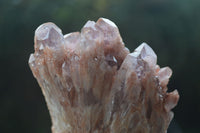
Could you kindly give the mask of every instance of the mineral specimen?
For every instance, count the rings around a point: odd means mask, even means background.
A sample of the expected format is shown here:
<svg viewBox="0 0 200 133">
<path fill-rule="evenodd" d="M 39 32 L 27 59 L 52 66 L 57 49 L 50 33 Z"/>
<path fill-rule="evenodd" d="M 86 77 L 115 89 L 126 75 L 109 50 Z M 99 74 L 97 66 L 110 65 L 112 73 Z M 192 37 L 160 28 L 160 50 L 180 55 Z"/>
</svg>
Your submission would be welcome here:
<svg viewBox="0 0 200 133">
<path fill-rule="evenodd" d="M 55 133 L 166 133 L 169 124 L 173 117 L 171 109 L 175 107 L 179 98 L 178 92 L 176 90 L 170 93 L 167 92 L 167 85 L 172 72 L 169 67 L 160 68 L 157 64 L 157 57 L 153 50 L 144 42 L 132 53 L 125 47 L 117 27 L 114 23 L 109 20 L 101 17 L 96 23 L 92 21 L 88 21 L 82 29 L 80 33 L 78 32 L 70 33 L 63 36 L 62 32 L 54 23 L 46 23 L 39 26 L 35 32 L 35 43 L 34 45 L 35 53 L 30 55 L 29 64 L 34 76 L 37 80 L 42 90 L 49 109 L 52 122 L 52 132 Z"/>
</svg>

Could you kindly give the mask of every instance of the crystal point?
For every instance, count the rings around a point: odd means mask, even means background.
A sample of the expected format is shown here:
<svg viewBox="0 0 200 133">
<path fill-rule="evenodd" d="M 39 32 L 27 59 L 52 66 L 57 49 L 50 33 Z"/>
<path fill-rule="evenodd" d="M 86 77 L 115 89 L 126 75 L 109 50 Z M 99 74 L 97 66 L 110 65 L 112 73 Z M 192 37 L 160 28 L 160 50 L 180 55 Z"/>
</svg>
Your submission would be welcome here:
<svg viewBox="0 0 200 133">
<path fill-rule="evenodd" d="M 168 83 L 169 82 L 169 78 L 170 78 L 172 74 L 172 70 L 168 67 L 163 67 L 165 68 L 161 68 L 158 73 L 158 75 L 160 82 L 162 86 L 166 86 Z"/>
<path fill-rule="evenodd" d="M 137 48 L 136 48 L 135 52 L 139 54 L 137 55 L 141 55 L 139 56 L 145 61 L 149 63 L 149 65 L 154 66 L 156 65 L 157 61 L 157 56 L 149 45 L 145 43 L 143 43 Z"/>
<path fill-rule="evenodd" d="M 47 23 L 43 24 L 36 29 L 35 34 L 35 49 L 39 49 L 41 48 L 41 44 L 49 47 L 58 47 L 55 45 L 61 45 L 63 42 L 64 37 L 63 36 L 61 31 L 55 24 L 51 23 Z"/>
<path fill-rule="evenodd" d="M 115 28 L 116 28 L 118 27 L 114 24 L 116 23 L 114 23 L 108 19 L 104 18 L 100 18 L 99 21 L 102 21 L 107 24 Z"/>
<path fill-rule="evenodd" d="M 166 133 L 169 124 L 173 117 L 171 109 L 175 107 L 179 98 L 178 92 L 176 91 L 170 93 L 166 92 L 169 79 L 172 73 L 171 69 L 167 67 L 161 68 L 157 65 L 157 56 L 148 44 L 143 43 L 132 53 L 125 47 L 117 27 L 112 21 L 101 17 L 96 23 L 92 21 L 87 22 L 80 32 L 75 32 L 67 34 L 63 36 L 62 32 L 54 23 L 46 23 L 38 27 L 35 33 L 35 53 L 30 55 L 29 62 L 30 67 L 42 90 L 49 110 L 52 122 L 52 132 L 55 133 L 151 133 Z"/>
</svg>

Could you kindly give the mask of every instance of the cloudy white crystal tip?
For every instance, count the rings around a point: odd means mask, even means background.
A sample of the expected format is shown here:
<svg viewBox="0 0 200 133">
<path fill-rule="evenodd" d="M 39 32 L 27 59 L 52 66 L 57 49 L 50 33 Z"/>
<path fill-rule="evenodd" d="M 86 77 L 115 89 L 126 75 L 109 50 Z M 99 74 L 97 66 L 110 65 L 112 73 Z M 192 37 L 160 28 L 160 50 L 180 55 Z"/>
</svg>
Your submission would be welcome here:
<svg viewBox="0 0 200 133">
<path fill-rule="evenodd" d="M 104 18 L 100 18 L 100 20 L 101 20 L 113 27 L 116 27 L 117 28 L 116 24 L 108 19 Z"/>
</svg>

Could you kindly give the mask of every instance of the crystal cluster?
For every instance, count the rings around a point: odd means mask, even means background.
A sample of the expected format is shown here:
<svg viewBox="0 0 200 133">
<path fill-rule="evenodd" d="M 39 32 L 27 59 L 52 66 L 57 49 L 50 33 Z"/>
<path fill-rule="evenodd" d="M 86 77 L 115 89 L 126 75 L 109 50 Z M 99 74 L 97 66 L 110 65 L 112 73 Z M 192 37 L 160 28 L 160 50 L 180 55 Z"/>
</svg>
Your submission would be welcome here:
<svg viewBox="0 0 200 133">
<path fill-rule="evenodd" d="M 124 45 L 117 27 L 114 23 L 109 20 L 101 17 L 96 23 L 93 21 L 88 21 L 80 32 L 75 32 L 67 34 L 63 36 L 62 32 L 54 23 L 46 23 L 39 26 L 35 32 L 35 43 L 34 45 L 35 53 L 30 55 L 29 64 L 34 76 L 37 80 L 45 97 L 52 121 L 52 132 L 55 133 L 166 133 L 169 124 L 173 117 L 171 109 L 175 107 L 179 98 L 177 90 L 167 93 L 167 85 L 172 72 L 169 67 L 160 68 L 157 64 L 157 57 L 153 50 L 145 43 L 143 43 L 131 53 Z"/>
</svg>

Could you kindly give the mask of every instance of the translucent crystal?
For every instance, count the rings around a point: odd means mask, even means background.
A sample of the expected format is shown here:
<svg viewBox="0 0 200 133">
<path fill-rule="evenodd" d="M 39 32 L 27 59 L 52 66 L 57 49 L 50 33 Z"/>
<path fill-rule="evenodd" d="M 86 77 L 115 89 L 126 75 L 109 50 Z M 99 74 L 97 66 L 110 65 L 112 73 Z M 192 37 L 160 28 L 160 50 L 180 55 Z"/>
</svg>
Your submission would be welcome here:
<svg viewBox="0 0 200 133">
<path fill-rule="evenodd" d="M 125 47 L 117 27 L 112 21 L 101 17 L 97 22 L 89 21 L 85 24 L 80 33 L 75 32 L 63 35 L 61 30 L 53 23 L 46 23 L 38 27 L 35 33 L 35 53 L 30 56 L 29 61 L 30 67 L 41 88 L 46 100 L 52 121 L 52 132 L 55 133 L 140 133 L 165 133 L 173 116 L 171 109 L 175 107 L 179 98 L 177 90 L 167 94 L 167 84 L 172 73 L 171 69 L 167 67 L 161 69 L 157 64 L 157 57 L 153 50 L 144 42 L 132 53 Z"/>
</svg>

